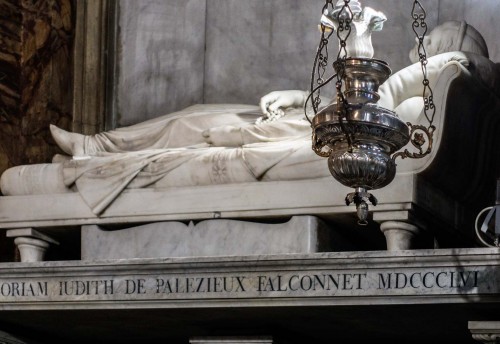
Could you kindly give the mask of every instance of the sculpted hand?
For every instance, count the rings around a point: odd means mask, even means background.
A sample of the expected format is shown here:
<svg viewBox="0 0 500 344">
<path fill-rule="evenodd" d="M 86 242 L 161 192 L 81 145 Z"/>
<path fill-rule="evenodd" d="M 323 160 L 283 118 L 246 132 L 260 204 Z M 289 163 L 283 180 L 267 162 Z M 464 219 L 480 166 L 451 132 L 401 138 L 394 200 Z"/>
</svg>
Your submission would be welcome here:
<svg viewBox="0 0 500 344">
<path fill-rule="evenodd" d="M 275 91 L 268 94 L 262 97 L 260 101 L 260 106 L 262 113 L 268 117 L 276 116 L 280 117 L 284 115 L 283 109 L 290 107 L 295 107 L 295 108 L 304 106 L 305 101 L 307 96 L 306 92 L 299 90 L 287 90 L 283 91 Z"/>
</svg>

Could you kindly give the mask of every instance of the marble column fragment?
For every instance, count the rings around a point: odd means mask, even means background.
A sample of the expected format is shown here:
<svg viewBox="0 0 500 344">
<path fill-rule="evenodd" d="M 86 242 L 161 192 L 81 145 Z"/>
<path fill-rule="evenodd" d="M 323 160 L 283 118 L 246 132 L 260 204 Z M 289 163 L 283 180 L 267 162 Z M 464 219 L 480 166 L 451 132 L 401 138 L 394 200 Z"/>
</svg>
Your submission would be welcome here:
<svg viewBox="0 0 500 344">
<path fill-rule="evenodd" d="M 20 252 L 21 262 L 39 262 L 44 260 L 45 254 L 51 245 L 59 245 L 59 242 L 48 236 L 32 228 L 21 228 L 19 229 L 6 230 L 6 236 L 15 238 L 14 242 Z"/>
<path fill-rule="evenodd" d="M 412 249 L 414 248 L 413 243 L 416 237 L 420 231 L 418 227 L 414 225 L 405 222 L 397 221 L 388 221 L 382 223 L 380 227 L 386 238 L 387 246 L 387 251 L 396 251 Z"/>
</svg>

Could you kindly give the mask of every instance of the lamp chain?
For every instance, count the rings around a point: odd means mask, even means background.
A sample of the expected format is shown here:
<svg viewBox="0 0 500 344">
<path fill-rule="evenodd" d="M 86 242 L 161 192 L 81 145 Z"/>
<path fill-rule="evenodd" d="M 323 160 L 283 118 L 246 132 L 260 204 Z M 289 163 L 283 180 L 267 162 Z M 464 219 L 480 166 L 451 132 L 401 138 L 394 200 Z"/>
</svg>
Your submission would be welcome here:
<svg viewBox="0 0 500 344">
<path fill-rule="evenodd" d="M 337 76 L 336 87 L 337 93 L 338 105 L 346 106 L 347 102 L 343 94 L 342 89 L 342 81 L 345 76 L 345 61 L 347 57 L 347 40 L 350 35 L 352 30 L 351 26 L 353 14 L 349 5 L 350 0 L 344 0 L 344 4 L 339 12 L 338 21 L 337 37 L 339 41 L 339 49 L 337 59 L 334 63 L 335 68 L 337 72 Z"/>
<path fill-rule="evenodd" d="M 312 107 L 315 115 L 317 114 L 319 105 L 321 104 L 321 97 L 320 99 L 321 88 L 327 84 L 335 78 L 336 74 L 330 77 L 326 81 L 324 75 L 325 75 L 328 64 L 329 55 L 328 50 L 329 39 L 334 32 L 330 30 L 327 31 L 326 27 L 322 24 L 320 24 L 321 37 L 320 40 L 314 61 L 311 78 L 310 91 L 305 103 L 304 109 L 307 120 L 312 124 L 310 119 L 307 114 L 307 105 L 312 98 Z M 322 9 L 322 13 L 327 12 L 329 8 L 333 8 L 333 0 L 325 0 L 325 4 Z"/>
<path fill-rule="evenodd" d="M 423 84 L 424 114 L 429 123 L 429 128 L 433 127 L 433 123 L 436 109 L 433 100 L 433 92 L 427 77 L 427 53 L 424 44 L 425 36 L 428 28 L 425 20 L 427 16 L 426 12 L 418 0 L 415 0 L 412 8 L 412 17 L 413 19 L 412 28 L 418 40 L 418 50 L 419 60 L 421 64 L 423 76 Z"/>
<path fill-rule="evenodd" d="M 346 116 L 346 111 L 348 106 L 347 101 L 342 91 L 342 81 L 345 75 L 345 61 L 347 57 L 347 44 L 346 42 L 352 31 L 351 25 L 353 17 L 352 11 L 349 5 L 350 0 L 344 0 L 344 3 L 338 12 L 338 26 L 336 33 L 339 43 L 339 49 L 336 60 L 333 65 L 336 73 L 325 80 L 325 74 L 329 59 L 328 48 L 329 39 L 333 32 L 321 24 L 321 37 L 317 52 L 315 57 L 311 79 L 310 92 L 305 103 L 304 108 L 307 120 L 312 124 L 310 119 L 307 114 L 307 105 L 312 97 L 312 105 L 315 116 L 321 103 L 320 92 L 321 88 L 336 78 L 337 101 L 339 116 L 339 120 L 342 130 L 346 133 L 346 137 L 349 147 L 351 147 L 351 139 L 346 130 L 344 124 Z M 325 4 L 322 9 L 322 13 L 325 14 L 329 8 L 334 9 L 333 0 L 325 0 Z"/>
<path fill-rule="evenodd" d="M 341 129 L 345 134 L 348 145 L 348 150 L 352 151 L 352 140 L 350 135 L 345 126 L 345 122 L 347 118 L 347 112 L 349 105 L 342 91 L 343 82 L 342 81 L 345 76 L 345 69 L 347 54 L 347 40 L 351 33 L 352 29 L 351 25 L 353 18 L 353 13 L 349 5 L 350 0 L 344 0 L 344 3 L 339 12 L 338 19 L 337 37 L 339 41 L 339 50 L 336 61 L 334 63 L 334 67 L 337 73 L 336 89 L 337 97 L 337 112 L 339 116 L 339 122 Z"/>
<path fill-rule="evenodd" d="M 407 149 L 393 155 L 393 159 L 399 157 L 416 159 L 421 158 L 431 153 L 433 142 L 433 134 L 436 128 L 433 124 L 436 110 L 433 98 L 433 92 L 427 75 L 427 53 L 424 44 L 425 37 L 428 27 L 426 21 L 427 14 L 424 8 L 418 0 L 414 0 L 411 13 L 413 21 L 412 25 L 412 29 L 416 36 L 418 43 L 418 54 L 423 76 L 423 92 L 422 96 L 424 101 L 424 114 L 428 122 L 428 127 L 407 123 L 410 128 L 410 136 L 414 135 L 410 141 L 414 147 L 418 149 L 418 152 L 411 152 Z M 424 152 L 423 148 L 426 141 L 424 135 L 428 138 L 427 148 Z"/>
</svg>

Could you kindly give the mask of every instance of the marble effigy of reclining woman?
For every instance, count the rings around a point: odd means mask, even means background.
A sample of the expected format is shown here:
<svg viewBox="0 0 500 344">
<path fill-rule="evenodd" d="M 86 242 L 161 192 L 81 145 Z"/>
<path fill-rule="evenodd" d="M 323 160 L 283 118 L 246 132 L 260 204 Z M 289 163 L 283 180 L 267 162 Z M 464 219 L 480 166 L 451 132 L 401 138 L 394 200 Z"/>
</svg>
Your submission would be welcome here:
<svg viewBox="0 0 500 344">
<path fill-rule="evenodd" d="M 52 135 L 62 150 L 72 156 L 98 156 L 100 152 L 120 153 L 152 149 L 191 147 L 237 147 L 254 143 L 279 141 L 310 134 L 310 125 L 299 111 L 285 116 L 278 121 L 255 123 L 261 115 L 256 106 L 239 105 L 235 104 L 225 105 L 197 105 L 194 109 L 184 111 L 187 115 L 175 113 L 169 114 L 138 124 L 89 136 L 64 131 L 51 125 Z M 498 88 L 500 82 L 494 78 L 499 68 L 488 59 L 488 51 L 484 40 L 478 31 L 464 22 L 451 21 L 438 26 L 425 38 L 424 45 L 429 58 L 427 75 L 432 85 L 441 69 L 447 62 L 455 60 L 471 68 L 481 68 L 483 76 L 490 76 L 489 81 L 491 87 Z M 412 122 L 420 113 L 423 105 L 422 97 L 422 77 L 417 48 L 410 51 L 410 59 L 413 64 L 391 76 L 379 89 L 380 98 L 379 105 L 396 112 L 403 120 Z M 296 90 L 275 91 L 264 96 L 260 103 L 260 111 L 267 117 L 286 110 L 303 108 L 308 92 Z"/>
<path fill-rule="evenodd" d="M 311 127 L 304 117 L 303 107 L 308 93 L 300 90 L 273 91 L 261 98 L 260 106 L 229 104 L 197 105 L 138 124 L 89 136 L 68 132 L 51 125 L 53 138 L 62 150 L 73 158 L 62 163 L 62 180 L 57 182 L 64 188 L 76 187 L 96 215 L 104 210 L 124 188 L 157 187 L 216 184 L 268 180 L 286 180 L 316 178 L 330 176 L 324 161 L 311 151 Z M 484 40 L 477 30 L 464 22 L 450 21 L 437 27 L 426 37 L 424 44 L 429 57 L 427 66 L 429 82 L 434 85 L 442 67 L 451 61 L 457 61 L 467 68 L 477 70 L 481 81 L 496 94 L 500 94 L 500 68 L 488 59 L 488 51 Z M 422 91 L 422 73 L 416 46 L 410 53 L 411 65 L 394 74 L 379 88 L 380 106 L 394 111 L 406 122 L 414 122 L 421 114 L 423 106 Z M 2 190 L 5 195 L 22 193 L 22 184 L 11 177 L 13 173 L 7 171 L 2 178 Z M 376 24 L 380 27 L 380 18 L 374 16 Z"/>
</svg>

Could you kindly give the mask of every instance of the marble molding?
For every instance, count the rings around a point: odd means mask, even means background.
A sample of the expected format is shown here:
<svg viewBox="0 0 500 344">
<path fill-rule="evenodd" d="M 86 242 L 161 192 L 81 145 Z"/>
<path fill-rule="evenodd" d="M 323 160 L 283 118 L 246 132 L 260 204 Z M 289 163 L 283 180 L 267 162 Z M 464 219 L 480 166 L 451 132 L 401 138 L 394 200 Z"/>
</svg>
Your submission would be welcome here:
<svg viewBox="0 0 500 344">
<path fill-rule="evenodd" d="M 190 258 L 125 259 L 119 260 L 46 262 L 26 264 L 18 263 L 5 263 L 0 270 L 0 306 L 4 310 L 97 309 L 183 309 L 213 307 L 288 307 L 369 305 L 460 304 L 499 302 L 500 296 L 500 250 L 482 248 L 478 249 L 459 249 L 386 252 L 357 252 Z"/>
<path fill-rule="evenodd" d="M 203 221 L 195 225 L 192 221 L 187 225 L 181 222 L 159 222 L 117 230 L 107 230 L 95 225 L 82 226 L 82 241 L 81 256 L 82 260 L 118 259 L 164 257 L 226 256 L 301 253 L 312 253 L 330 250 L 330 230 L 319 218 L 312 216 L 294 216 L 288 222 L 271 224 L 236 220 L 215 219 Z"/>
<path fill-rule="evenodd" d="M 500 321 L 469 321 L 468 327 L 472 335 L 472 338 L 476 340 L 485 344 L 497 344 L 500 340 Z"/>
</svg>

